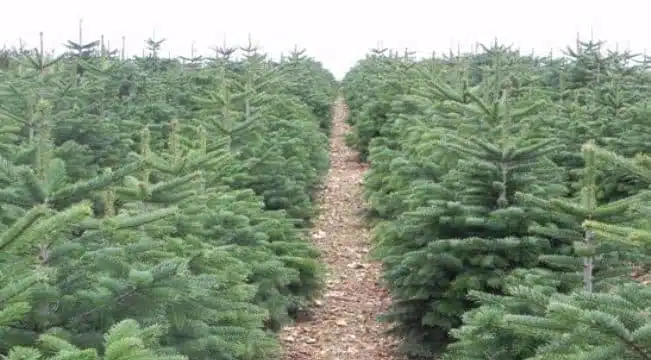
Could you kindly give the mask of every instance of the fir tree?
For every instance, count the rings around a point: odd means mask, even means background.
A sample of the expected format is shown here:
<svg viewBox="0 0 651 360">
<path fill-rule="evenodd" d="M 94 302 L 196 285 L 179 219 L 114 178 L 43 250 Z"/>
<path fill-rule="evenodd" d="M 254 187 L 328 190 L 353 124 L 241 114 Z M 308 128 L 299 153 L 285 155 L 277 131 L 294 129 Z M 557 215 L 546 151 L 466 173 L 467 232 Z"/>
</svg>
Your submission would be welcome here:
<svg viewBox="0 0 651 360">
<path fill-rule="evenodd" d="M 477 309 L 464 314 L 464 324 L 450 333 L 459 341 L 449 347 L 444 359 L 527 359 L 533 355 L 536 348 L 545 344 L 546 339 L 534 332 L 526 333 L 514 330 L 504 321 L 509 315 L 542 316 L 546 313 L 550 298 L 562 294 L 568 294 L 578 289 L 588 292 L 598 289 L 607 291 L 621 282 L 621 277 L 630 274 L 630 258 L 625 256 L 627 252 L 621 246 L 611 247 L 591 230 L 585 230 L 581 225 L 586 221 L 616 223 L 631 220 L 631 214 L 648 193 L 611 203 L 599 204 L 597 198 L 597 167 L 595 151 L 590 144 L 584 147 L 585 168 L 583 172 L 582 186 L 577 200 L 560 198 L 548 200 L 529 194 L 518 194 L 521 200 L 540 211 L 551 214 L 551 221 L 546 224 L 533 224 L 528 230 L 537 236 L 548 238 L 550 242 L 562 244 L 565 248 L 557 254 L 544 254 L 539 257 L 541 263 L 551 267 L 525 271 L 520 269 L 509 276 L 504 296 L 474 291 L 469 293 L 481 306 Z"/>
<path fill-rule="evenodd" d="M 101 357 L 95 349 L 80 349 L 63 339 L 50 335 L 42 335 L 39 339 L 39 346 L 46 350 L 42 352 L 35 348 L 15 347 L 2 359 L 11 360 L 69 359 L 73 360 L 92 359 L 96 360 L 105 359 L 125 360 L 129 359 L 152 360 L 156 359 L 173 360 L 185 360 L 187 357 L 162 352 L 157 349 L 157 338 L 162 332 L 161 328 L 155 325 L 142 329 L 138 323 L 132 320 L 124 320 L 110 328 L 105 335 L 104 352 Z"/>
<path fill-rule="evenodd" d="M 512 109 L 506 90 L 493 103 L 489 103 L 470 92 L 471 104 L 455 104 L 456 110 L 465 116 L 470 127 L 483 126 L 488 135 L 471 139 L 443 128 L 438 129 L 438 143 L 442 151 L 454 154 L 459 159 L 455 168 L 441 177 L 437 184 L 431 184 L 426 196 L 422 191 L 413 191 L 409 198 L 419 205 L 399 216 L 395 223 L 378 228 L 380 255 L 387 269 L 385 277 L 389 282 L 394 302 L 386 320 L 397 322 L 410 341 L 406 346 L 413 355 L 430 356 L 432 351 L 448 341 L 448 331 L 460 325 L 462 314 L 474 306 L 467 298 L 469 290 L 481 290 L 498 294 L 503 290 L 505 276 L 515 268 L 535 266 L 539 254 L 560 251 L 559 246 L 527 233 L 527 227 L 534 221 L 546 222 L 548 217 L 532 208 L 516 203 L 515 192 L 526 191 L 541 195 L 562 194 L 564 191 L 558 169 L 545 157 L 559 148 L 552 140 L 529 139 L 525 136 L 527 119 L 539 109 L 539 103 Z"/>
<path fill-rule="evenodd" d="M 176 351 L 193 359 L 265 359 L 276 356 L 280 347 L 274 333 L 313 297 L 321 282 L 316 252 L 296 225 L 306 225 L 313 213 L 311 193 L 327 168 L 327 141 L 312 106 L 329 102 L 324 95 L 335 92 L 330 88 L 316 90 L 307 105 L 304 93 L 296 93 L 293 83 L 326 85 L 326 81 L 312 81 L 302 76 L 328 78 L 318 67 L 302 66 L 302 56 L 292 64 L 303 70 L 290 76 L 288 67 L 268 60 L 251 46 L 244 48 L 246 60 L 220 59 L 197 71 L 184 71 L 178 62 L 159 58 L 162 42 L 151 39 L 151 56 L 134 60 L 117 60 L 85 38 L 74 42 L 75 54 L 49 65 L 46 54 L 31 65 L 20 63 L 14 73 L 2 73 L 0 172 L 0 231 L 25 228 L 32 223 L 34 228 L 17 237 L 11 252 L 2 251 L 0 290 L 6 288 L 7 307 L 0 310 L 11 320 L 0 329 L 0 353 L 20 358 L 25 346 L 40 350 L 40 355 L 29 349 L 29 357 L 112 357 L 105 336 L 112 326 L 133 320 L 147 327 L 160 324 L 160 344 L 134 348 L 125 356 L 165 358 Z M 209 100 L 219 111 L 200 112 L 204 90 L 228 97 Z M 65 352 L 39 346 L 41 336 L 56 336 Z"/>
</svg>

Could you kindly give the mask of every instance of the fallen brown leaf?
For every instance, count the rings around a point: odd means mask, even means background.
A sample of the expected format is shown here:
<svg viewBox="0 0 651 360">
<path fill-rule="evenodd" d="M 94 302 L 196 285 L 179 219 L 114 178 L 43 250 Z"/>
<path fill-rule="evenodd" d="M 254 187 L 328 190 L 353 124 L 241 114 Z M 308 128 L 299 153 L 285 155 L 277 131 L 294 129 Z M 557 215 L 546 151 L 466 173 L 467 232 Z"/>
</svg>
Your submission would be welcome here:
<svg viewBox="0 0 651 360">
<path fill-rule="evenodd" d="M 330 141 L 331 167 L 326 182 L 318 196 L 321 212 L 312 232 L 312 241 L 323 253 L 322 261 L 326 263 L 328 270 L 324 299 L 315 300 L 310 320 L 284 329 L 281 337 L 284 347 L 284 360 L 398 360 L 395 350 L 399 341 L 385 335 L 386 325 L 376 322 L 376 316 L 385 310 L 390 300 L 387 291 L 379 286 L 380 265 L 365 260 L 371 246 L 370 232 L 362 217 L 366 213 L 362 195 L 363 175 L 368 165 L 359 163 L 359 156 L 345 145 L 344 136 L 350 130 L 345 122 L 347 110 L 341 98 L 334 106 L 332 135 Z"/>
</svg>

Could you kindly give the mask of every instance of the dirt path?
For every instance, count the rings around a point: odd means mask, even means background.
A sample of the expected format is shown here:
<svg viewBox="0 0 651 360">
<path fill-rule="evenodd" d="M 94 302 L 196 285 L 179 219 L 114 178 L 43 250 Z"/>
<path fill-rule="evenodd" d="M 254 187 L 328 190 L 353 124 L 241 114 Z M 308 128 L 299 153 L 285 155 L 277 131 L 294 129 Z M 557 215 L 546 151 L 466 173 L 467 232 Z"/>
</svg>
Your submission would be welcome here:
<svg viewBox="0 0 651 360">
<path fill-rule="evenodd" d="M 371 246 L 369 229 L 365 226 L 362 216 L 364 208 L 362 193 L 363 175 L 367 165 L 358 163 L 356 153 L 345 145 L 344 138 L 349 129 L 345 122 L 347 111 L 343 100 L 338 100 L 334 107 L 332 135 L 330 140 L 331 168 L 324 188 L 319 195 L 320 215 L 313 230 L 313 241 L 323 254 L 322 260 L 328 267 L 328 277 L 323 299 L 317 301 L 308 320 L 286 328 L 281 335 L 285 351 L 284 360 L 385 360 L 396 359 L 392 355 L 396 343 L 383 334 L 384 326 L 376 322 L 376 315 L 384 311 L 389 303 L 388 294 L 377 285 L 380 274 L 379 264 L 368 262 L 367 257 Z"/>
</svg>

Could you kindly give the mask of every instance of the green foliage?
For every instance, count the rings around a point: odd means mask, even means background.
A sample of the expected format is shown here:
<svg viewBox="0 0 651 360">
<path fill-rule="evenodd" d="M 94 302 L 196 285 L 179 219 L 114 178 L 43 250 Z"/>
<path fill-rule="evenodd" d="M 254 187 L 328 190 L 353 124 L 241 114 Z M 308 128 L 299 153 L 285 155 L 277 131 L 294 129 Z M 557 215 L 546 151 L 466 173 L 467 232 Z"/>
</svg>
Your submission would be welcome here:
<svg viewBox="0 0 651 360">
<path fill-rule="evenodd" d="M 537 351 L 546 347 L 549 339 L 532 327 L 537 327 L 531 317 L 540 317 L 540 324 L 550 324 L 543 318 L 556 316 L 551 313 L 551 301 L 574 301 L 584 293 L 591 293 L 595 290 L 601 291 L 598 297 L 607 306 L 608 301 L 619 301 L 609 297 L 613 293 L 621 290 L 622 276 L 630 275 L 630 259 L 623 259 L 622 255 L 635 254 L 635 248 L 621 246 L 625 243 L 610 241 L 601 232 L 581 227 L 587 223 L 596 225 L 604 221 L 619 222 L 630 220 L 630 213 L 635 212 L 641 200 L 648 197 L 648 193 L 598 206 L 596 199 L 596 162 L 598 157 L 618 159 L 619 164 L 631 164 L 628 160 L 615 157 L 610 153 L 595 148 L 593 144 L 587 144 L 583 149 L 585 164 L 580 195 L 576 203 L 560 198 L 547 200 L 528 194 L 519 195 L 529 203 L 537 204 L 545 211 L 552 214 L 558 220 L 551 226 L 532 225 L 530 231 L 553 240 L 563 239 L 573 244 L 574 249 L 571 253 L 559 255 L 544 255 L 539 258 L 545 264 L 552 265 L 554 271 L 538 269 L 525 271 L 519 269 L 510 275 L 505 295 L 500 296 L 474 291 L 469 293 L 482 305 L 477 309 L 465 313 L 463 326 L 451 332 L 459 341 L 450 346 L 444 358 L 449 360 L 470 358 L 479 359 L 527 359 L 532 358 Z M 523 320 L 522 331 L 512 328 L 508 319 L 518 319 Z M 554 355 L 562 357 L 567 350 L 558 349 Z M 574 344 L 582 346 L 580 338 Z M 638 173 L 647 173 L 638 167 Z M 570 294 L 564 298 L 559 294 Z"/>
<path fill-rule="evenodd" d="M 615 338 L 605 339 L 606 327 L 583 333 L 583 320 L 558 326 L 566 311 L 576 319 L 616 318 L 621 324 L 620 338 L 633 339 L 635 331 L 644 331 L 645 322 L 630 323 L 606 303 L 628 301 L 632 313 L 645 307 L 641 288 L 624 285 L 634 269 L 649 267 L 649 253 L 646 246 L 648 223 L 648 158 L 638 153 L 651 153 L 649 133 L 638 117 L 647 110 L 648 60 L 637 62 L 630 53 L 603 53 L 603 43 L 577 41 L 576 49 L 568 48 L 567 58 L 525 56 L 498 43 L 472 54 L 454 54 L 418 60 L 376 49 L 349 72 L 343 82 L 353 127 L 350 143 L 367 156 L 370 167 L 365 179 L 365 191 L 375 228 L 376 256 L 383 264 L 385 283 L 393 298 L 391 309 L 382 316 L 404 340 L 403 350 L 412 358 L 477 359 L 580 359 L 611 355 L 615 358 L 644 358 L 630 351 L 645 340 L 627 345 Z M 601 304 L 586 310 L 578 304 L 588 296 L 600 297 Z M 527 316 L 536 318 L 539 325 L 525 324 Z"/>
<path fill-rule="evenodd" d="M 0 353 L 9 358 L 73 358 L 268 359 L 280 354 L 276 333 L 321 290 L 323 270 L 304 230 L 314 213 L 312 193 L 329 167 L 327 150 L 328 107 L 336 94 L 334 79 L 318 63 L 297 51 L 277 64 L 250 46 L 243 48 L 244 59 L 232 61 L 230 49 L 221 49 L 216 58 L 190 70 L 176 60 L 160 59 L 157 54 L 163 42 L 149 39 L 150 55 L 138 59 L 117 59 L 100 42 L 70 41 L 71 54 L 49 61 L 40 48 L 31 53 L 13 55 L 19 67 L 0 73 L 0 137 L 0 183 Z"/>
<path fill-rule="evenodd" d="M 123 320 L 110 328 L 104 336 L 104 351 L 101 357 L 95 349 L 80 349 L 67 341 L 56 336 L 47 334 L 41 335 L 39 339 L 39 345 L 46 350 L 42 352 L 33 348 L 15 346 L 4 358 L 8 360 L 68 359 L 124 359 L 134 359 L 147 360 L 151 359 L 184 360 L 188 357 L 162 352 L 157 342 L 164 329 L 155 325 L 142 329 L 138 323 L 132 320 Z M 44 353 L 50 355 L 44 357 Z"/>
</svg>

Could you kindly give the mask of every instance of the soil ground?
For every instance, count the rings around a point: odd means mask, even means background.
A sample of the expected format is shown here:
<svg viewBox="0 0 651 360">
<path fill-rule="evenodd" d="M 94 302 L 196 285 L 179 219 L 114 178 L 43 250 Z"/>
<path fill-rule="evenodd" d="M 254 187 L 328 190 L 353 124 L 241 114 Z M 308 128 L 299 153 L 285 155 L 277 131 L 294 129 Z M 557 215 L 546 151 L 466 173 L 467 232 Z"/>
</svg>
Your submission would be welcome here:
<svg viewBox="0 0 651 360">
<path fill-rule="evenodd" d="M 397 360 L 395 353 L 397 342 L 383 333 L 387 327 L 376 321 L 376 316 L 385 310 L 390 302 L 388 293 L 377 284 L 380 278 L 380 265 L 367 259 L 372 246 L 370 232 L 363 219 L 365 208 L 362 194 L 363 176 L 367 166 L 359 163 L 357 154 L 345 145 L 345 134 L 350 130 L 346 123 L 347 107 L 340 98 L 333 106 L 333 127 L 330 142 L 331 167 L 323 189 L 319 193 L 320 216 L 316 220 L 312 233 L 313 242 L 322 252 L 321 260 L 327 267 L 327 280 L 322 299 L 316 300 L 307 320 L 285 328 L 280 336 L 284 347 L 284 360 Z"/>
</svg>

